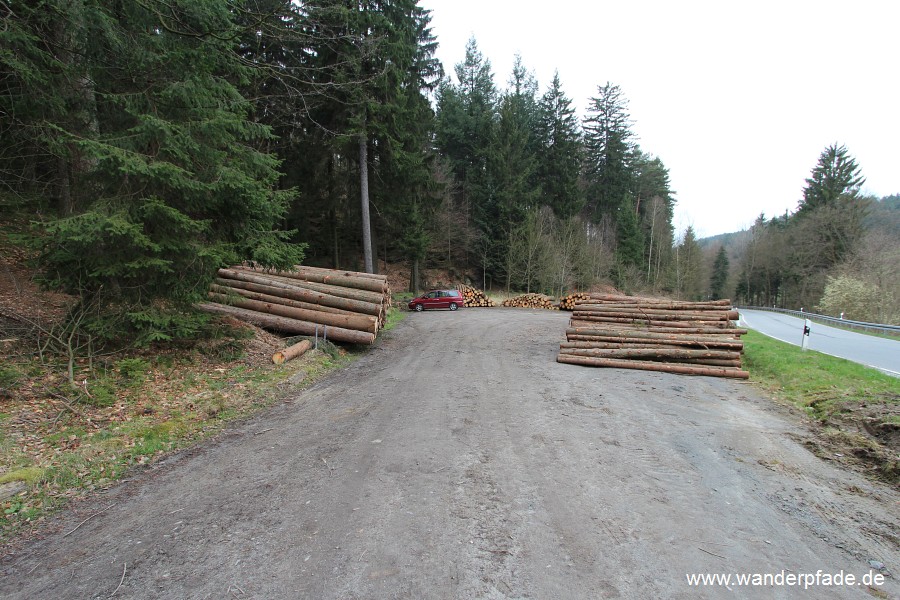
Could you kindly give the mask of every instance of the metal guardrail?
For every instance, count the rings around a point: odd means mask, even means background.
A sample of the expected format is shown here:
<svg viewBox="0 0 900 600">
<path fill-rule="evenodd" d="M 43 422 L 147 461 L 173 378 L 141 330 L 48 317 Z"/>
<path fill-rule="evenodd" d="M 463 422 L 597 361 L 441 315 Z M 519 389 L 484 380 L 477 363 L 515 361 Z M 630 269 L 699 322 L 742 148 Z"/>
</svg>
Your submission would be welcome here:
<svg viewBox="0 0 900 600">
<path fill-rule="evenodd" d="M 738 310 L 742 309 L 757 310 L 786 314 L 812 320 L 810 321 L 836 325 L 851 329 L 859 329 L 872 332 L 895 336 L 900 334 L 900 326 L 863 322 L 837 318 L 819 314 L 792 310 L 769 307 L 745 306 L 735 306 Z"/>
</svg>

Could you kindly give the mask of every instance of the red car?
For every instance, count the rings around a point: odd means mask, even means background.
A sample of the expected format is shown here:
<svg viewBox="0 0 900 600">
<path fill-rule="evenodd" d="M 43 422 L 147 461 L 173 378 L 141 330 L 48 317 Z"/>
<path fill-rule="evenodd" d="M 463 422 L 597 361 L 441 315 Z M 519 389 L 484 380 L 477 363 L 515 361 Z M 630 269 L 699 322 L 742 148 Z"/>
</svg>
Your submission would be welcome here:
<svg viewBox="0 0 900 600">
<path fill-rule="evenodd" d="M 457 290 L 433 290 L 412 300 L 408 304 L 409 309 L 420 312 L 426 309 L 449 308 L 452 312 L 465 305 L 461 292 Z"/>
</svg>

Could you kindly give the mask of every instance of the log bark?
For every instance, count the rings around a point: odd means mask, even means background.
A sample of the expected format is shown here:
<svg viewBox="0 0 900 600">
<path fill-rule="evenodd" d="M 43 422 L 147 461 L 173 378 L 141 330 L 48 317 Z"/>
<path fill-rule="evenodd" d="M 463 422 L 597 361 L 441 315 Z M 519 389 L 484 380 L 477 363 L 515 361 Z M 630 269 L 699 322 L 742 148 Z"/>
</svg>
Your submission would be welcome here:
<svg viewBox="0 0 900 600">
<path fill-rule="evenodd" d="M 651 340 L 647 340 L 648 343 L 633 343 L 611 342 L 577 341 L 568 341 L 560 343 L 560 351 L 562 352 L 568 349 L 612 349 L 641 348 L 684 349 L 684 346 L 661 343 L 652 343 Z"/>
<path fill-rule="evenodd" d="M 273 364 L 274 363 L 279 365 L 300 356 L 309 350 L 313 344 L 308 340 L 302 340 L 302 341 L 272 355 Z"/>
<path fill-rule="evenodd" d="M 747 379 L 749 378 L 749 373 L 738 368 L 689 365 L 646 361 L 621 360 L 606 358 L 597 358 L 559 354 L 556 360 L 561 363 L 599 367 L 633 369 L 695 375 L 700 375 Z"/>
<path fill-rule="evenodd" d="M 561 348 L 561 353 L 602 358 L 631 359 L 675 359 L 682 360 L 705 359 L 730 360 L 740 360 L 740 352 L 722 350 L 688 349 L 639 348 L 605 349 L 593 348 L 589 349 L 567 348 Z"/>
<path fill-rule="evenodd" d="M 234 269 L 219 269 L 218 274 L 220 278 L 251 283 L 275 289 L 263 292 L 273 295 L 280 295 L 290 299 L 328 306 L 359 313 L 372 315 L 381 318 L 384 312 L 384 306 L 382 305 L 344 298 L 300 288 L 294 285 L 284 283 L 256 274 Z"/>
<path fill-rule="evenodd" d="M 709 340 L 687 339 L 667 339 L 662 342 L 671 345 L 716 349 L 722 349 L 743 350 L 743 343 L 736 340 Z M 647 343 L 649 339 L 640 337 L 630 337 L 576 334 L 567 334 L 568 341 L 603 342 L 624 343 L 628 344 L 635 343 Z"/>
<path fill-rule="evenodd" d="M 579 306 L 574 311 L 575 316 L 584 315 L 588 316 L 650 319 L 662 321 L 733 321 L 739 318 L 739 311 L 683 311 L 631 310 L 623 309 L 607 310 L 603 308 L 586 308 Z"/>
<path fill-rule="evenodd" d="M 601 328 L 616 331 L 637 331 L 657 333 L 674 333 L 685 334 L 734 336 L 735 337 L 747 334 L 748 330 L 739 328 L 727 327 L 717 327 L 713 328 L 705 327 L 680 327 L 646 326 L 642 324 L 606 324 Z M 570 327 L 587 327 L 598 328 L 598 322 L 589 321 L 581 319 L 577 320 L 573 318 L 570 322 Z"/>
<path fill-rule="evenodd" d="M 340 269 L 332 269 L 321 267 L 317 267 L 305 265 L 296 265 L 293 270 L 299 273 L 307 272 L 312 273 L 338 275 L 342 276 L 375 279 L 387 282 L 387 275 L 383 274 L 370 273 L 351 271 Z"/>
<path fill-rule="evenodd" d="M 579 335 L 589 335 L 616 338 L 616 337 L 627 338 L 638 338 L 654 340 L 686 340 L 704 343 L 740 343 L 739 340 L 724 339 L 721 337 L 711 337 L 686 333 L 657 333 L 652 331 L 636 330 L 616 330 L 597 327 L 593 328 L 575 327 L 566 328 L 566 334 Z"/>
<path fill-rule="evenodd" d="M 594 306 L 612 309 L 630 309 L 643 308 L 655 310 L 681 310 L 700 311 L 713 310 L 718 311 L 731 310 L 731 301 L 697 302 L 640 302 L 632 303 L 598 302 L 591 300 L 581 300 L 576 302 L 576 306 L 580 307 L 585 306 Z"/>
<path fill-rule="evenodd" d="M 591 321 L 599 323 L 611 323 L 639 326 L 668 327 L 676 327 L 684 329 L 702 327 L 712 327 L 725 329 L 730 327 L 730 321 L 666 321 L 641 318 L 627 318 L 600 316 L 593 316 L 587 313 L 574 313 L 572 318 L 576 320 L 585 321 Z"/>
<path fill-rule="evenodd" d="M 209 292 L 207 297 L 218 303 L 270 314 L 321 324 L 377 334 L 378 326 L 378 318 L 370 315 L 342 315 L 323 312 L 290 306 L 280 303 L 256 300 L 238 296 Z"/>
<path fill-rule="evenodd" d="M 637 304 L 694 304 L 716 306 L 731 306 L 731 299 L 716 300 L 701 302 L 682 302 L 653 298 L 630 296 L 625 296 L 608 294 L 592 293 L 588 302 L 594 302 L 599 301 L 604 303 Z"/>
<path fill-rule="evenodd" d="M 269 271 L 255 267 L 240 267 L 243 269 L 263 275 L 268 275 L 314 283 L 325 284 L 347 288 L 373 292 L 383 295 L 387 289 L 386 279 L 378 279 L 370 277 L 361 277 L 349 272 L 315 272 L 295 266 L 295 271 Z"/>
<path fill-rule="evenodd" d="M 200 303 L 197 308 L 209 313 L 234 317 L 268 329 L 296 335 L 315 335 L 317 331 L 319 335 L 323 335 L 323 325 L 254 311 L 215 303 Z M 374 334 L 337 327 L 327 326 L 327 336 L 329 340 L 341 342 L 363 344 L 372 344 L 375 340 Z"/>
<path fill-rule="evenodd" d="M 255 284 L 217 278 L 210 287 L 210 291 L 226 294 L 236 294 L 254 300 L 278 303 L 290 306 L 332 314 L 355 315 L 360 315 L 361 313 L 295 300 L 254 290 L 265 289 L 272 289 Z M 273 291 L 280 291 L 276 287 Z"/>
<path fill-rule="evenodd" d="M 332 284 L 321 283 L 293 277 L 283 272 L 273 273 L 267 273 L 255 270 L 245 267 L 240 267 L 239 270 L 258 274 L 276 281 L 301 288 L 332 295 L 377 304 L 385 303 L 386 293 L 371 291 Z"/>
</svg>

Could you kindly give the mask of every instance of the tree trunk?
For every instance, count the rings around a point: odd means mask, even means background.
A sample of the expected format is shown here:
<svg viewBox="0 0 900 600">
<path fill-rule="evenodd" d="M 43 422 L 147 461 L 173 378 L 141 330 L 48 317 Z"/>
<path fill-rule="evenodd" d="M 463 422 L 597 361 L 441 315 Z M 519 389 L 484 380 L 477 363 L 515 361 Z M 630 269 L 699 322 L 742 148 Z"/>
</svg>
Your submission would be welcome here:
<svg viewBox="0 0 900 600">
<path fill-rule="evenodd" d="M 238 295 L 228 295 L 216 291 L 207 293 L 209 298 L 218 303 L 289 318 L 338 327 L 376 334 L 378 327 L 378 318 L 370 315 L 353 315 L 337 314 L 302 308 L 271 300 L 253 299 Z"/>
<path fill-rule="evenodd" d="M 360 313 L 322 305 L 290 299 L 268 293 L 264 289 L 274 293 L 280 290 L 245 282 L 234 281 L 225 279 L 217 278 L 210 287 L 211 291 L 227 294 L 236 294 L 254 300 L 279 303 L 290 306 L 334 314 L 352 315 Z"/>
<path fill-rule="evenodd" d="M 372 315 L 380 318 L 385 310 L 382 305 L 344 298 L 300 288 L 296 286 L 280 282 L 264 276 L 237 270 L 221 269 L 217 272 L 220 278 L 234 280 L 239 283 L 246 282 L 258 285 L 252 290 L 273 295 L 279 295 L 290 299 L 333 307 L 359 313 Z M 245 286 L 229 282 L 228 285 L 245 288 Z"/>
<path fill-rule="evenodd" d="M 342 272 L 330 271 L 324 272 L 300 266 L 295 267 L 293 271 L 270 271 L 260 268 L 240 266 L 235 269 L 288 280 L 307 283 L 321 284 L 330 288 L 344 288 L 348 292 L 355 290 L 367 293 L 371 302 L 379 302 L 387 288 L 386 279 L 378 278 L 357 276 L 349 272 Z M 323 288 L 319 291 L 340 295 L 331 290 Z"/>
<path fill-rule="evenodd" d="M 202 303 L 196 306 L 201 310 L 215 314 L 230 316 L 270 329 L 292 334 L 305 335 L 327 335 L 328 339 L 340 342 L 366 344 L 373 344 L 375 339 L 374 334 L 337 327 L 327 327 L 322 325 L 274 315 L 213 303 Z"/>
<path fill-rule="evenodd" d="M 748 379 L 749 373 L 738 368 L 703 366 L 695 366 L 683 364 L 662 363 L 647 361 L 639 361 L 584 357 L 564 354 L 560 354 L 557 358 L 558 362 L 562 363 L 600 367 L 634 369 L 665 372 L 695 375 L 702 375 Z"/>
<path fill-rule="evenodd" d="M 367 145 L 367 137 L 365 133 L 361 133 L 359 137 L 360 194 L 361 200 L 363 237 L 364 269 L 366 273 L 374 273 L 374 269 L 372 252 L 371 229 L 369 208 L 369 195 Z"/>
<path fill-rule="evenodd" d="M 413 293 L 417 293 L 420 288 L 419 273 L 419 259 L 415 257 L 412 260 L 411 272 L 410 277 L 409 292 Z"/>
<path fill-rule="evenodd" d="M 561 348 L 560 353 L 600 358 L 631 359 L 638 358 L 648 360 L 664 358 L 681 360 L 696 359 L 740 360 L 740 352 L 733 350 L 716 350 L 680 348 L 676 349 L 666 348 L 630 348 Z"/>
</svg>

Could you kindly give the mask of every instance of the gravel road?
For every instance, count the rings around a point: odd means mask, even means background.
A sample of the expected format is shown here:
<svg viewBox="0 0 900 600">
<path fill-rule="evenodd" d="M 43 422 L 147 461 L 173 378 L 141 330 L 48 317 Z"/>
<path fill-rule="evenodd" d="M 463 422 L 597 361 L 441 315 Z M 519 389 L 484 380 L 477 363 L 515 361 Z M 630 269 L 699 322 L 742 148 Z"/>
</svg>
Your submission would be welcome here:
<svg viewBox="0 0 900 600">
<path fill-rule="evenodd" d="M 796 588 L 688 587 L 686 573 L 808 573 L 865 575 L 877 567 L 900 575 L 900 494 L 815 457 L 804 446 L 805 426 L 744 383 L 719 379 L 561 365 L 554 361 L 568 314 L 505 308 L 413 313 L 356 363 L 194 451 L 182 453 L 48 522 L 38 539 L 16 545 L 0 564 L 0 596 L 8 598 L 138 598 L 369 598 L 872 598 L 865 586 Z M 896 578 L 877 587 L 880 597 L 900 597 Z"/>
<path fill-rule="evenodd" d="M 810 349 L 872 367 L 894 376 L 900 377 L 900 340 L 883 338 L 832 327 L 819 323 L 812 323 L 808 343 Z M 741 325 L 749 327 L 776 339 L 800 346 L 804 324 L 804 319 L 787 314 L 747 309 L 740 309 Z"/>
</svg>

